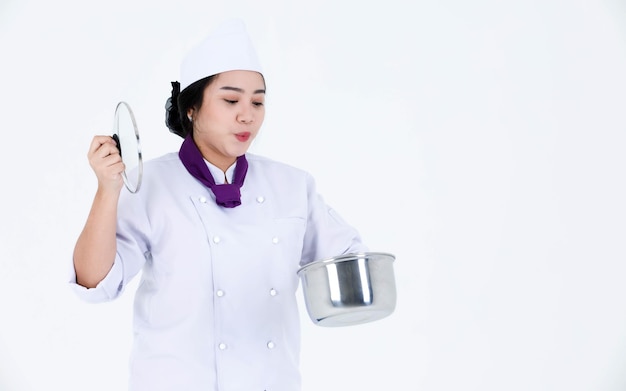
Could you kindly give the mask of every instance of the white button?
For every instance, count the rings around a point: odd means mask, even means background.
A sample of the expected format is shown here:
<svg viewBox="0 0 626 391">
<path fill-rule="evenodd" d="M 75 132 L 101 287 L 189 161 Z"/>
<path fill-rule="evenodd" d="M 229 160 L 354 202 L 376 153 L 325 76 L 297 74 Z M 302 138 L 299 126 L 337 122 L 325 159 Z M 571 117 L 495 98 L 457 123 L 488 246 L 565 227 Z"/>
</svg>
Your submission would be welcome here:
<svg viewBox="0 0 626 391">
<path fill-rule="evenodd" d="M 199 201 L 202 203 L 206 203 L 207 199 L 206 197 L 202 196 L 199 198 Z"/>
<path fill-rule="evenodd" d="M 213 238 L 213 242 L 216 244 L 220 243 L 221 239 L 219 236 L 214 236 Z"/>
<path fill-rule="evenodd" d="M 263 203 L 265 200 L 263 196 L 258 196 L 256 199 L 257 202 L 259 203 Z"/>
<path fill-rule="evenodd" d="M 272 243 L 277 244 L 279 242 L 279 238 L 277 237 L 275 237 L 272 239 Z"/>
<path fill-rule="evenodd" d="M 270 294 L 271 296 L 275 296 L 277 295 L 277 291 L 276 290 L 272 288 L 271 290 L 270 288 Z"/>
<path fill-rule="evenodd" d="M 275 346 L 275 344 L 271 341 L 270 340 L 267 344 L 267 346 L 269 349 L 273 349 Z"/>
<path fill-rule="evenodd" d="M 227 347 L 228 346 L 224 343 L 220 343 L 218 346 L 220 350 L 225 350 Z"/>
<path fill-rule="evenodd" d="M 217 290 L 216 293 L 217 296 L 219 297 L 223 297 L 225 293 L 223 293 L 225 292 L 221 290 Z"/>
</svg>

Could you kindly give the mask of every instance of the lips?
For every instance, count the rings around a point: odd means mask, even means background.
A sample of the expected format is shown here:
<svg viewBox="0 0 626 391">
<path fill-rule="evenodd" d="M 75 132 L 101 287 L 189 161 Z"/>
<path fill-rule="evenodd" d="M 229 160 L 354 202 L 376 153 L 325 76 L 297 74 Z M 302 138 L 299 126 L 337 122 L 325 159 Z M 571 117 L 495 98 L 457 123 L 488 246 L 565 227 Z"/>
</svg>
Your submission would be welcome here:
<svg viewBox="0 0 626 391">
<path fill-rule="evenodd" d="M 251 133 L 249 132 L 243 132 L 235 134 L 235 136 L 239 141 L 243 142 L 248 141 L 249 137 L 250 139 Z"/>
</svg>

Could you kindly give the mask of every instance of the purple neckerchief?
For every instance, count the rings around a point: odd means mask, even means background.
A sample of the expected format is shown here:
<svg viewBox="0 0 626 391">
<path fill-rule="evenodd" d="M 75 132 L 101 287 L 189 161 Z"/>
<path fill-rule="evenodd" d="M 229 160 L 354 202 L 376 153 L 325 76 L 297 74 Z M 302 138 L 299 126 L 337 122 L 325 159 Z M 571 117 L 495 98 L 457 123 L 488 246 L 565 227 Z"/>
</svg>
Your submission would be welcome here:
<svg viewBox="0 0 626 391">
<path fill-rule="evenodd" d="M 195 143 L 191 135 L 188 135 L 183 142 L 179 152 L 179 156 L 183 164 L 190 174 L 212 190 L 216 198 L 216 203 L 221 206 L 228 208 L 232 208 L 240 205 L 241 201 L 240 188 L 243 184 L 248 168 L 248 164 L 244 154 L 237 158 L 235 170 L 232 184 L 223 184 L 217 185 L 203 157 Z"/>
</svg>

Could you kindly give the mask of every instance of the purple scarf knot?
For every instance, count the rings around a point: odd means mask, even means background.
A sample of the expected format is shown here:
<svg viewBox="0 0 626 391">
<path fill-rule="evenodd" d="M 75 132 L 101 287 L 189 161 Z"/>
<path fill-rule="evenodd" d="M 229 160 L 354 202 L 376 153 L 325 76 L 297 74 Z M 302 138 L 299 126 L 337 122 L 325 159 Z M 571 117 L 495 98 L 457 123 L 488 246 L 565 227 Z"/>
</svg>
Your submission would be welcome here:
<svg viewBox="0 0 626 391">
<path fill-rule="evenodd" d="M 243 184 L 248 167 L 248 163 L 244 155 L 239 156 L 236 161 L 236 165 L 232 184 L 216 184 L 214 179 L 190 133 L 185 139 L 182 144 L 179 152 L 179 156 L 183 164 L 190 174 L 206 186 L 211 189 L 216 198 L 216 203 L 221 206 L 228 208 L 232 208 L 241 205 L 241 198 L 240 189 Z"/>
</svg>

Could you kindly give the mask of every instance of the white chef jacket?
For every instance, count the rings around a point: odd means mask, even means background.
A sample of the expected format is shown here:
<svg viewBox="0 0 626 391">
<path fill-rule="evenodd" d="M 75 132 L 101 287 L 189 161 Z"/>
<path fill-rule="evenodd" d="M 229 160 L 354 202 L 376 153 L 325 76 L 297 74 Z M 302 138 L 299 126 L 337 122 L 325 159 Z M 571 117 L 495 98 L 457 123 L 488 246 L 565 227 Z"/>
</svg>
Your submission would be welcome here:
<svg viewBox="0 0 626 391">
<path fill-rule="evenodd" d="M 119 198 L 116 259 L 108 275 L 94 288 L 88 289 L 76 284 L 75 274 L 70 282 L 80 297 L 93 303 L 115 299 L 135 275 L 142 271 L 134 306 L 134 341 L 130 363 L 130 391 L 297 391 L 301 389 L 299 366 L 300 342 L 299 314 L 295 295 L 299 282 L 297 272 L 300 266 L 313 261 L 352 252 L 368 251 L 357 231 L 343 220 L 316 192 L 313 178 L 302 170 L 253 154 L 246 154 L 249 166 L 241 192 L 241 205 L 232 209 L 217 206 L 212 192 L 189 174 L 175 152 L 144 163 L 142 188 L 135 195 L 123 190 Z M 225 181 L 215 175 L 216 167 L 210 166 L 217 183 Z"/>
</svg>

